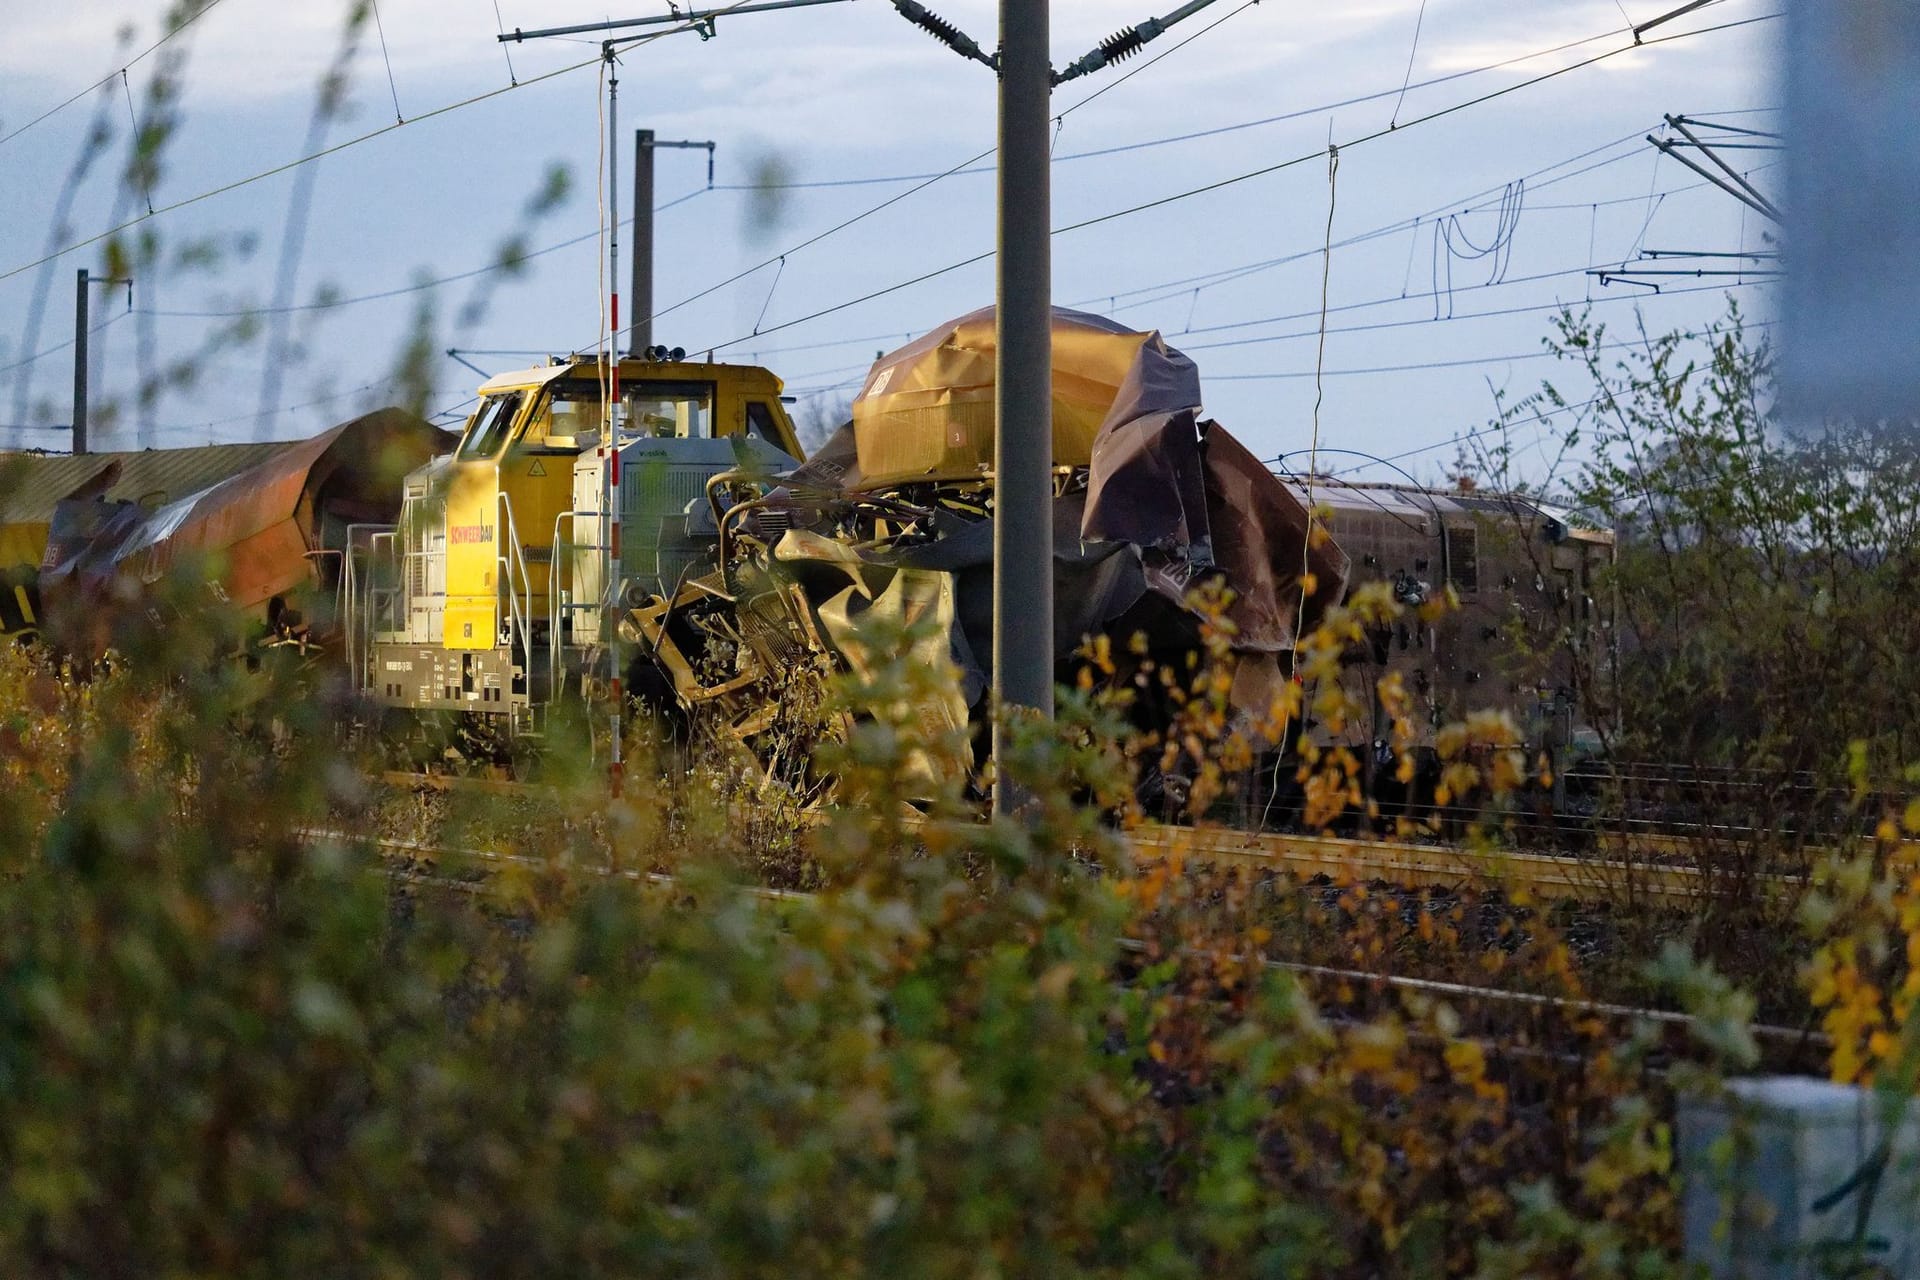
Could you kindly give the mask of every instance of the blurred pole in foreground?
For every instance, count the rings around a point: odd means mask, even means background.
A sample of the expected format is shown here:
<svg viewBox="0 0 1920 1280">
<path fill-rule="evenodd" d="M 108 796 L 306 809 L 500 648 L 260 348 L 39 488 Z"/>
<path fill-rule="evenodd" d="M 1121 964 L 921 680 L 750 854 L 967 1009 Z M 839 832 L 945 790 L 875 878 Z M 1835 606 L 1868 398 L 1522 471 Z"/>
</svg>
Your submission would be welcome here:
<svg viewBox="0 0 1920 1280">
<path fill-rule="evenodd" d="M 1847 417 L 1863 421 L 1920 418 L 1920 130 L 1920 6 L 1906 0 L 1794 0 L 1784 41 L 1788 150 L 1782 362 L 1785 407 L 1794 418 Z"/>
<path fill-rule="evenodd" d="M 1000 22 L 995 469 L 993 681 L 996 700 L 1003 709 L 1030 708 L 1049 720 L 1053 712 L 1052 448 L 1049 119 L 1051 91 L 1048 0 L 1000 0 Z M 1008 727 L 997 718 L 993 732 L 995 811 L 1011 813 L 1019 804 L 1004 769 Z"/>
</svg>

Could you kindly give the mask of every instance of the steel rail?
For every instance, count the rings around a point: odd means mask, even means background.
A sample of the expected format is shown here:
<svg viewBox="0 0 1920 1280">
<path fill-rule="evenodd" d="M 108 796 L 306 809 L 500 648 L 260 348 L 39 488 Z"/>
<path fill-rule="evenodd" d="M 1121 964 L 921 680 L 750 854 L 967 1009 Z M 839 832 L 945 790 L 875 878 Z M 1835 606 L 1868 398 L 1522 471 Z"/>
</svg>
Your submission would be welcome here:
<svg viewBox="0 0 1920 1280">
<path fill-rule="evenodd" d="M 1307 879 L 1321 877 L 1384 881 L 1411 887 L 1477 887 L 1512 892 L 1521 889 L 1544 901 L 1601 901 L 1617 897 L 1688 906 L 1721 894 L 1716 877 L 1689 866 L 1498 849 L 1486 849 L 1286 833 L 1256 833 L 1229 828 L 1148 826 L 1128 833 L 1128 842 L 1136 856 L 1251 867 Z M 1751 880 L 1767 894 L 1788 894 L 1805 887 L 1805 877 L 1761 873 Z"/>
<path fill-rule="evenodd" d="M 1196 952 L 1207 957 L 1255 960 L 1264 968 L 1310 978 L 1330 979 L 1462 1000 L 1484 1000 L 1592 1016 L 1640 1020 L 1665 1026 L 1690 1026 L 1697 1019 L 1684 1012 L 1557 995 L 1293 961 L 1267 956 Z M 549 859 L 497 850 L 434 845 L 426 842 L 387 837 L 357 836 L 350 832 L 320 828 L 304 828 L 297 833 L 307 842 L 367 847 L 427 864 L 427 870 L 388 865 L 378 870 L 388 878 L 468 894 L 488 891 L 484 882 L 458 880 L 436 873 L 437 863 L 448 859 L 545 871 L 577 871 L 662 888 L 672 888 L 679 882 L 671 874 L 608 866 L 558 863 Z M 1829 1038 L 1816 1030 L 1753 1022 L 1747 1028 L 1755 1038 L 1818 1047 L 1830 1044 Z M 791 903 L 812 900 L 814 893 L 740 885 L 737 890 L 762 901 Z M 1118 943 L 1123 953 L 1142 954 L 1147 944 L 1124 938 Z M 1355 845 L 1369 843 L 1326 838 L 1324 843 Z"/>
<path fill-rule="evenodd" d="M 1392 883 L 1408 887 L 1463 888 L 1527 893 L 1542 901 L 1600 902 L 1618 900 L 1684 907 L 1725 895 L 1728 876 L 1685 863 L 1684 858 L 1716 839 L 1712 834 L 1593 833 L 1603 857 L 1515 849 L 1284 832 L 1253 832 L 1237 828 L 1147 823 L 1121 834 L 1133 857 L 1254 868 L 1309 880 L 1318 877 Z M 388 772 L 379 776 L 383 782 L 420 789 L 555 798 L 565 793 L 559 788 L 492 778 Z M 1808 887 L 1805 875 L 1759 872 L 1746 881 L 1769 896 L 1790 896 Z M 1807 849 L 1809 859 L 1825 851 Z"/>
</svg>

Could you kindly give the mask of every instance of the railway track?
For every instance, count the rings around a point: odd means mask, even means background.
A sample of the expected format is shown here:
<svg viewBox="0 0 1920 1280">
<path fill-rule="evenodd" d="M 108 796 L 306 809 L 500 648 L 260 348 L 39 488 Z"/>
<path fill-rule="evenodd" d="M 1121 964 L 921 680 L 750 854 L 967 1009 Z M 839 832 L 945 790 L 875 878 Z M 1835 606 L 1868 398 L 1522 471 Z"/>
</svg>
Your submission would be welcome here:
<svg viewBox="0 0 1920 1280">
<path fill-rule="evenodd" d="M 1644 1022 L 1682 1031 L 1695 1020 L 1684 1012 L 1409 976 L 1385 972 L 1330 966 L 1259 956 L 1260 967 L 1301 977 L 1411 993 L 1447 1000 L 1480 1001 L 1568 1014 Z M 462 863 L 479 868 L 518 867 L 529 870 L 551 870 L 546 859 L 499 850 L 439 845 L 395 838 L 359 836 L 345 831 L 309 827 L 301 833 L 306 840 L 378 849 L 385 864 L 373 872 L 392 880 L 465 894 L 483 894 L 493 891 L 484 879 L 463 879 L 440 872 L 445 863 Z M 1340 848 L 1368 843 L 1332 838 L 1267 836 L 1257 840 L 1289 842 L 1295 857 L 1289 871 L 1312 865 L 1335 868 Z M 1789 1051 L 1820 1050 L 1829 1045 L 1828 1036 L 1809 1029 L 1753 1022 L 1748 1028 L 1755 1038 Z M 635 869 L 575 864 L 572 870 L 667 888 L 677 883 L 672 875 Z M 804 902 L 814 896 L 807 892 L 743 886 L 738 891 L 770 903 Z M 1194 856 L 1181 842 L 1152 844 L 1140 851 L 1147 856 Z M 1243 847 L 1215 847 L 1212 860 L 1227 861 L 1259 857 Z M 1150 840 L 1197 834 L 1190 828 L 1161 828 L 1148 834 Z M 1144 944 L 1125 938 L 1120 947 L 1130 954 L 1144 953 Z M 1437 850 L 1458 857 L 1460 850 Z"/>
<path fill-rule="evenodd" d="M 1437 843 L 1280 832 L 1252 832 L 1224 826 L 1179 826 L 1149 823 L 1129 831 L 1125 837 L 1135 857 L 1234 866 L 1285 874 L 1304 880 L 1323 878 L 1382 882 L 1408 887 L 1496 890 L 1510 894 L 1524 892 L 1538 901 L 1626 902 L 1681 908 L 1724 892 L 1721 879 L 1688 863 L 1704 839 L 1738 843 L 1752 833 L 1598 833 L 1593 856 L 1499 848 L 1487 849 Z M 558 798 L 559 788 L 504 779 L 390 772 L 379 776 L 383 783 L 426 791 L 534 798 Z M 1805 887 L 1804 876 L 1758 875 L 1744 879 L 1742 888 L 1789 895 Z"/>
<path fill-rule="evenodd" d="M 548 785 L 487 776 L 414 772 L 387 770 L 377 775 L 379 781 L 387 785 L 419 791 L 507 796 L 552 797 L 561 794 L 558 788 Z"/>
<path fill-rule="evenodd" d="M 1408 887 L 1478 888 L 1525 892 L 1540 901 L 1626 901 L 1685 907 L 1722 891 L 1713 878 L 1695 867 L 1648 859 L 1622 859 L 1288 833 L 1252 833 L 1230 828 L 1148 825 L 1127 834 L 1137 857 L 1178 857 L 1186 861 L 1241 866 L 1286 873 L 1301 879 L 1321 877 L 1380 881 Z M 1790 893 L 1804 887 L 1804 877 L 1761 874 L 1750 882 L 1767 893 Z"/>
</svg>

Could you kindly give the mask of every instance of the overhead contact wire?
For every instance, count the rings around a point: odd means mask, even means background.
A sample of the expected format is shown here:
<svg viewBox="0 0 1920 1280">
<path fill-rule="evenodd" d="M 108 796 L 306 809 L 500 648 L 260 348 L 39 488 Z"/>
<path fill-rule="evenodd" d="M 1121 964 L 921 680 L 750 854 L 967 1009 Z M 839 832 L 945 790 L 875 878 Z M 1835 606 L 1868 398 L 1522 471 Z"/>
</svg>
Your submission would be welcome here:
<svg viewBox="0 0 1920 1280">
<path fill-rule="evenodd" d="M 371 0 L 371 9 L 376 22 L 376 31 L 380 42 L 383 59 L 389 82 L 391 96 L 396 118 L 396 124 L 404 124 L 405 120 L 398 101 L 397 87 L 377 0 Z"/>
<path fill-rule="evenodd" d="M 1389 130 L 1396 127 L 1398 112 L 1404 103 L 1417 53 L 1419 41 L 1424 19 L 1426 0 L 1421 0 L 1417 14 L 1414 32 L 1402 85 L 1393 111 L 1390 116 Z"/>
<path fill-rule="evenodd" d="M 131 95 L 130 86 L 126 68 L 122 68 L 120 74 L 123 84 L 123 89 L 129 113 L 130 127 L 130 148 L 137 156 L 140 144 L 140 130 L 136 113 Z M 149 217 L 153 212 L 150 186 L 143 184 L 143 196 Z"/>
<path fill-rule="evenodd" d="M 778 260 L 807 248 L 941 181 L 958 174 L 995 153 L 998 148 L 989 148 L 948 169 L 928 177 L 913 187 L 818 234 L 783 251 Z M 1060 121 L 1089 102 L 1114 88 L 1261 1 L 1247 0 L 1241 6 L 1202 28 L 1061 111 L 1055 119 Z M 654 313 L 653 318 L 659 318 L 723 289 L 772 264 L 777 259 L 768 259 Z M 981 260 L 977 257 L 968 262 Z"/>
<path fill-rule="evenodd" d="M 517 87 L 518 82 L 511 56 L 511 42 L 503 40 L 497 40 L 505 57 L 510 79 L 510 87 Z M 499 5 L 499 0 L 492 0 L 496 15 L 496 34 L 501 36 L 505 34 L 504 22 Z"/>
<path fill-rule="evenodd" d="M 868 218 L 992 154 L 994 149 L 989 149 L 923 182 L 849 218 L 787 249 L 781 254 L 758 263 L 653 313 L 649 319 L 659 319 L 740 281 L 774 264 L 790 254 L 796 253 Z M 629 330 L 641 322 L 637 316 Z"/>
<path fill-rule="evenodd" d="M 1329 148 L 1320 149 L 1238 175 L 1056 228 L 1049 234 L 1060 235 L 1124 218 L 1291 168 L 1328 154 Z M 994 250 L 987 250 L 905 280 L 750 334 L 710 346 L 715 351 L 739 345 L 756 337 L 803 324 L 948 274 L 993 257 Z M 1409 120 L 1408 127 L 1439 119 L 1640 48 L 1632 45 L 1617 48 Z M 1650 46 L 1733 29 L 1780 18 L 1777 12 L 1646 40 L 1642 44 Z M 1396 131 L 1381 129 L 1338 145 L 1346 149 L 1385 137 Z M 704 296 L 725 285 L 717 285 L 696 296 Z"/>
<path fill-rule="evenodd" d="M 1459 313 L 1439 318 L 1428 316 L 1333 327 L 1325 331 L 1331 334 L 1372 332 L 1486 318 L 1494 318 L 1559 310 L 1569 304 L 1557 300 L 1489 310 Z M 1317 329 L 1304 329 L 1285 333 L 1204 343 L 1181 343 L 1181 350 L 1191 352 L 1247 347 L 1316 337 Z M 1736 281 L 1734 285 L 1702 285 L 1664 290 L 1662 296 L 1679 296 L 1702 291 L 1724 291 L 1748 282 Z M 1627 301 L 1640 302 L 1646 299 L 1640 295 L 1614 294 L 1582 301 L 1582 306 Z M 1404 299 L 1388 297 L 1332 309 L 1337 311 L 1388 305 Z M 1592 274 L 1593 268 L 1573 268 L 1552 275 Z M 1165 336 L 1176 337 L 1197 331 L 1189 329 Z"/>
<path fill-rule="evenodd" d="M 152 217 L 161 216 L 254 184 L 359 145 L 402 128 L 413 126 L 513 92 L 596 65 L 602 60 L 597 56 L 560 67 L 521 82 L 481 92 L 392 124 L 388 124 L 295 159 L 155 209 L 153 213 L 121 222 L 105 231 L 70 244 L 0 273 L 1 282 L 45 263 L 109 239 Z M 646 43 L 695 29 L 692 24 L 669 28 L 639 39 L 634 43 Z M 90 88 L 112 79 L 110 75 Z"/>
<path fill-rule="evenodd" d="M 105 85 L 116 75 L 123 75 L 163 45 L 184 31 L 200 18 L 217 6 L 222 0 L 209 0 L 203 5 L 116 70 L 104 76 L 0 138 L 0 146 L 21 135 Z"/>
<path fill-rule="evenodd" d="M 220 309 L 157 309 L 135 308 L 136 313 L 173 318 L 234 318 L 288 312 L 321 311 L 403 296 L 510 269 L 533 259 L 573 247 L 602 236 L 602 229 L 598 227 L 577 236 L 480 267 L 377 292 L 289 305 L 284 308 L 263 307 Z M 669 210 L 708 192 L 703 186 L 653 208 L 656 214 Z M 623 218 L 620 223 L 623 228 L 631 225 L 632 218 Z"/>
<path fill-rule="evenodd" d="M 1323 267 L 1320 296 L 1320 320 L 1316 354 L 1315 381 L 1315 397 L 1312 410 L 1307 487 L 1307 536 L 1304 544 L 1299 606 L 1295 634 L 1296 644 L 1304 628 L 1308 583 L 1312 581 L 1311 558 L 1313 548 L 1315 484 L 1318 462 L 1321 411 L 1324 398 L 1323 382 L 1330 287 L 1332 236 L 1337 199 L 1338 147 L 1330 143 L 1327 150 L 1329 204 L 1323 248 Z"/>
<path fill-rule="evenodd" d="M 1482 366 L 1545 358 L 1556 354 L 1549 350 L 1537 350 L 1513 354 L 1483 356 L 1395 365 L 1340 369 L 1310 370 L 1247 374 L 1209 374 L 1209 381 L 1269 381 L 1299 379 L 1309 377 L 1365 375 Z M 1598 350 L 1642 349 L 1639 343 L 1610 344 Z M 1746 321 L 1747 328 L 1769 328 L 1774 321 Z M 1692 332 L 1681 336 L 1691 339 L 1700 336 Z"/>
<path fill-rule="evenodd" d="M 44 263 L 102 242 L 128 230 L 151 217 L 162 216 L 288 172 L 387 134 L 511 92 L 594 65 L 598 57 L 553 70 L 519 85 L 493 89 L 421 114 L 408 121 L 385 125 L 268 169 L 160 207 L 151 214 L 127 220 L 105 231 L 67 245 L 63 248 L 0 273 L 1 282 Z"/>
<path fill-rule="evenodd" d="M 1168 205 L 1291 168 L 1327 154 L 1326 147 L 1309 153 L 1241 174 L 1061 227 L 1054 234 L 1071 232 Z M 1436 120 L 1636 50 L 1639 46 L 1622 46 L 1458 103 L 1415 117 L 1408 122 L 1408 127 Z M 1645 40 L 1642 45 L 1649 46 L 1732 29 L 1779 18 L 1781 14 L 1776 12 L 1737 21 Z M 1347 149 L 1388 136 L 1396 130 L 1379 129 L 1338 145 Z"/>
<path fill-rule="evenodd" d="M 1196 283 L 1208 288 L 1308 257 L 1310 250 L 1260 261 L 1101 296 L 1113 299 L 1134 298 L 1147 293 L 1177 296 Z M 1337 240 L 1335 247 L 1346 247 L 1393 233 L 1427 219 L 1447 216 L 1451 212 L 1475 212 L 1492 206 L 1488 200 L 1504 194 L 1511 181 L 1499 188 L 1490 188 L 1449 201 L 1415 215 Z M 1513 181 L 1532 182 L 1536 191 L 1633 158 L 1643 153 L 1637 148 L 1543 181 L 1534 181 L 1545 175 L 1586 158 L 1639 139 L 1645 131 L 1639 130 L 1521 176 Z M 1534 205 L 1535 210 L 1589 207 L 1590 201 L 1566 205 Z M 1603 205 L 1637 203 L 1642 197 L 1630 196 L 1597 202 Z M 1164 300 L 1162 296 L 1113 307 L 1117 311 Z M 1712 184 L 1703 181 L 1672 189 L 1669 194 L 1699 189 Z M 1101 298 L 1090 298 L 1074 305 L 1091 305 Z M 1409 245 L 1409 272 L 1412 252 L 1418 244 Z"/>
</svg>

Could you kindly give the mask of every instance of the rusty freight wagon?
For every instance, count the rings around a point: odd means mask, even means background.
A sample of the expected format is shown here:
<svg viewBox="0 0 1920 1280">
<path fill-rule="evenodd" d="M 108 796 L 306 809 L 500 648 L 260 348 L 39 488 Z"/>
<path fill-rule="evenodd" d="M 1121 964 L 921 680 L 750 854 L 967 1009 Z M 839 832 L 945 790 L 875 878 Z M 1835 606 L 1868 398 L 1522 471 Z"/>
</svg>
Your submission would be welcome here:
<svg viewBox="0 0 1920 1280">
<path fill-rule="evenodd" d="M 392 519 L 400 503 L 400 475 L 451 446 L 452 438 L 403 409 L 387 408 L 356 418 L 306 440 L 86 455 L 0 454 L 0 633 L 19 635 L 40 631 L 65 648 L 89 652 L 101 641 L 91 629 L 102 601 L 136 602 L 173 569 L 190 564 L 204 576 L 207 594 L 303 640 L 324 636 L 338 579 L 339 554 L 354 523 Z"/>
</svg>

